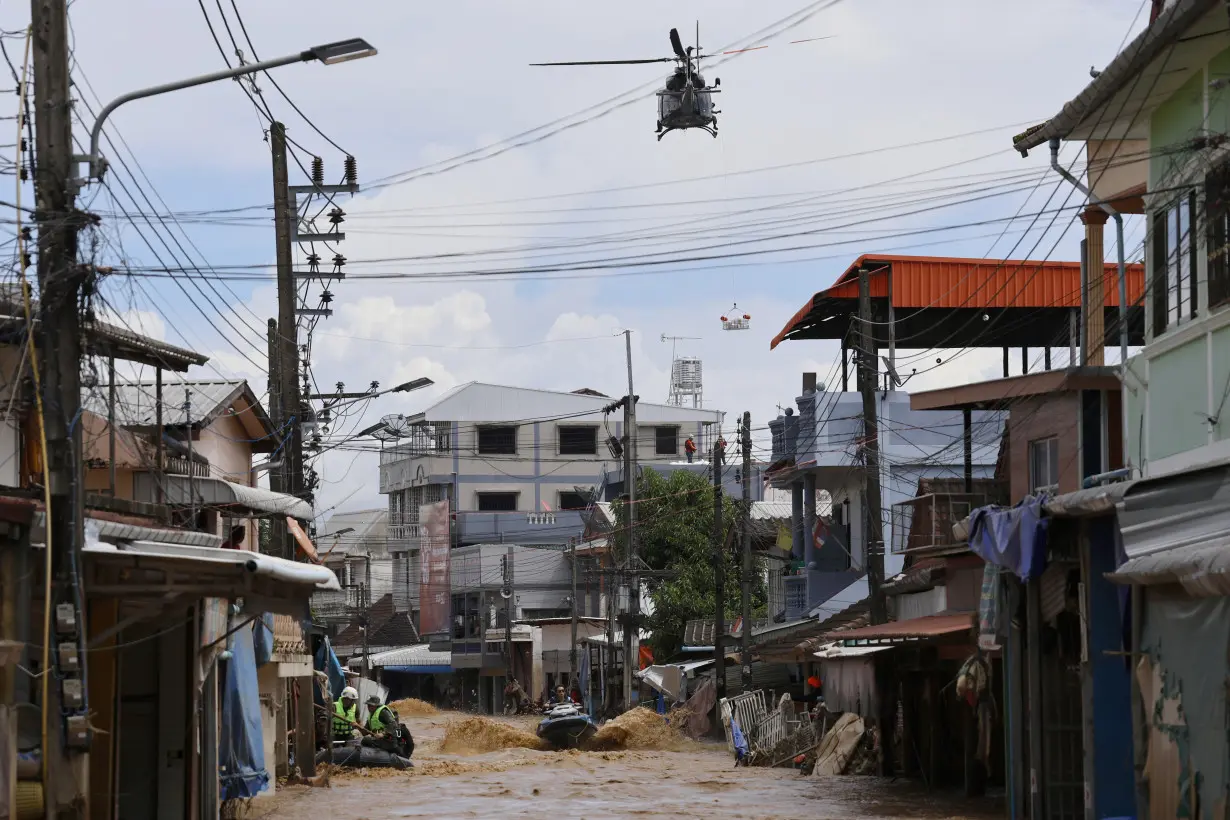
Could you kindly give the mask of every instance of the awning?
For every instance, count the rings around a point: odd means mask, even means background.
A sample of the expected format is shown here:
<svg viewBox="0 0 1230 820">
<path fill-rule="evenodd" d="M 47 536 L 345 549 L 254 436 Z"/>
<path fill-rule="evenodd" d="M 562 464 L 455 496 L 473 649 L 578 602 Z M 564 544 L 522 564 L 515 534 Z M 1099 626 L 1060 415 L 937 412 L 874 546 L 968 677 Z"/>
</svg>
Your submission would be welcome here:
<svg viewBox="0 0 1230 820">
<path fill-rule="evenodd" d="M 843 642 L 856 641 L 875 641 L 893 643 L 943 637 L 968 633 L 974 628 L 975 613 L 961 613 L 959 614 L 932 615 L 914 619 L 858 628 L 844 631 L 832 636 Z"/>
<path fill-rule="evenodd" d="M 839 643 L 831 643 L 824 646 L 813 654 L 818 658 L 824 660 L 838 660 L 848 658 L 858 658 L 890 650 L 892 646 L 875 645 L 845 646 Z"/>
<path fill-rule="evenodd" d="M 309 520 L 313 518 L 312 506 L 301 498 L 256 487 L 252 487 L 216 478 L 194 478 L 178 475 L 166 475 L 164 490 L 167 505 L 190 506 L 195 495 L 195 503 L 200 506 L 226 507 L 257 515 L 285 515 L 296 519 Z"/>
<path fill-rule="evenodd" d="M 1137 481 L 1132 492 L 1125 497 L 1118 517 L 1123 548 L 1127 560 L 1110 578 L 1120 583 L 1155 584 L 1179 583 L 1194 596 L 1230 595 L 1230 467 L 1220 465 L 1159 478 Z"/>
<path fill-rule="evenodd" d="M 245 612 L 256 614 L 268 612 L 304 617 L 312 593 L 319 590 L 341 591 L 336 576 L 327 567 L 296 562 L 244 550 L 202 548 L 155 541 L 136 541 L 117 545 L 95 540 L 83 549 L 87 589 L 92 597 L 116 597 L 131 606 L 174 608 L 207 596 L 234 601 L 242 599 Z"/>
<path fill-rule="evenodd" d="M 1211 543 L 1192 545 L 1141 556 L 1128 560 L 1115 572 L 1108 575 L 1110 580 L 1126 584 L 1153 585 L 1178 583 L 1194 597 L 1230 596 L 1230 537 L 1224 537 Z"/>
<path fill-rule="evenodd" d="M 413 672 L 427 674 L 444 674 L 452 671 L 452 660 L 450 651 L 432 651 L 429 644 L 420 644 L 373 654 L 369 660 L 369 666 L 376 668 L 383 668 L 390 671 Z M 352 659 L 351 664 L 357 666 L 361 664 Z"/>
</svg>

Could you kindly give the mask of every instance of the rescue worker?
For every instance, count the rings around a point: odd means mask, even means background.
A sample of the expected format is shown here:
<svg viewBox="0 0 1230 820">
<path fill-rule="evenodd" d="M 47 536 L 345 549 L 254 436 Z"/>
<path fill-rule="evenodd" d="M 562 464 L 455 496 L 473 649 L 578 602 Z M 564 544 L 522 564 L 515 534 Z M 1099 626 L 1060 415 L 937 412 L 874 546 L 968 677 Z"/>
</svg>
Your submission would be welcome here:
<svg viewBox="0 0 1230 820">
<path fill-rule="evenodd" d="M 725 464 L 726 446 L 726 440 L 720 434 L 716 444 L 717 458 L 719 464 Z"/>
<path fill-rule="evenodd" d="M 695 454 L 697 450 L 697 446 L 694 442 L 692 437 L 688 436 L 685 442 L 684 446 L 687 462 L 692 463 Z"/>
<path fill-rule="evenodd" d="M 334 702 L 331 733 L 334 741 L 349 741 L 357 731 L 356 726 L 358 721 L 357 708 L 358 693 L 353 687 L 347 686 L 342 691 L 339 699 Z"/>
<path fill-rule="evenodd" d="M 387 734 L 395 730 L 398 720 L 396 712 L 389 706 L 381 703 L 379 696 L 373 694 L 367 701 L 369 717 L 367 723 L 367 729 L 375 735 Z"/>
<path fill-rule="evenodd" d="M 372 733 L 371 744 L 365 741 L 365 745 L 371 745 L 399 755 L 408 758 L 412 755 L 414 744 L 408 728 L 400 722 L 399 715 L 392 707 L 381 703 L 379 696 L 373 695 L 367 700 L 368 714 L 367 729 Z"/>
</svg>

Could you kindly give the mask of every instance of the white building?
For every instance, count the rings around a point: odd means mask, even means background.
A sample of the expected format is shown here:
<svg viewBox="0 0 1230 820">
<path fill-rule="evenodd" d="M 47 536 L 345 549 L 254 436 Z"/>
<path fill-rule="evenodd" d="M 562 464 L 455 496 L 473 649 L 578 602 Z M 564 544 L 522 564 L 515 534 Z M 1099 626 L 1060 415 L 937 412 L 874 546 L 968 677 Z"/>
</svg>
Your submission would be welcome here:
<svg viewBox="0 0 1230 820">
<path fill-rule="evenodd" d="M 448 499 L 454 513 L 452 538 L 454 546 L 499 543 L 561 544 L 583 533 L 582 512 L 594 496 L 603 501 L 616 497 L 623 489 L 621 448 L 624 435 L 622 409 L 605 412 L 618 400 L 588 391 L 570 393 L 471 382 L 457 387 L 409 420 L 409 438 L 381 452 L 380 491 L 389 496 L 389 534 L 392 550 L 417 550 L 419 505 Z M 700 459 L 689 469 L 685 455 L 685 442 L 690 436 L 701 454 L 710 451 L 724 416 L 717 411 L 641 402 L 637 402 L 637 462 L 662 470 L 705 469 Z"/>
</svg>

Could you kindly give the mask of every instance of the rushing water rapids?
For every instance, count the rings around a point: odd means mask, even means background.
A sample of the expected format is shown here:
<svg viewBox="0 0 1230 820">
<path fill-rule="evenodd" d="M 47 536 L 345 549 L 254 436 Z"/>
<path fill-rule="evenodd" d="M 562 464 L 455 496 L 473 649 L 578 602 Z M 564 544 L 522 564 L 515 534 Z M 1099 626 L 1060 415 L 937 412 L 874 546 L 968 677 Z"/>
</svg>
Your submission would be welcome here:
<svg viewBox="0 0 1230 820">
<path fill-rule="evenodd" d="M 587 750 L 562 752 L 544 751 L 533 731 L 536 719 L 483 718 L 446 713 L 416 718 L 403 714 L 417 741 L 414 770 L 334 771 L 330 788 L 282 787 L 276 797 L 254 802 L 255 816 L 278 820 L 313 816 L 362 820 L 423 817 L 442 818 L 654 818 L 703 816 L 710 820 L 766 818 L 846 818 L 866 820 L 877 818 L 1002 818 L 1002 800 L 972 802 L 931 795 L 912 784 L 865 777 L 814 778 L 789 769 L 735 769 L 723 744 L 690 742 L 649 710 L 636 710 L 604 725 Z"/>
</svg>

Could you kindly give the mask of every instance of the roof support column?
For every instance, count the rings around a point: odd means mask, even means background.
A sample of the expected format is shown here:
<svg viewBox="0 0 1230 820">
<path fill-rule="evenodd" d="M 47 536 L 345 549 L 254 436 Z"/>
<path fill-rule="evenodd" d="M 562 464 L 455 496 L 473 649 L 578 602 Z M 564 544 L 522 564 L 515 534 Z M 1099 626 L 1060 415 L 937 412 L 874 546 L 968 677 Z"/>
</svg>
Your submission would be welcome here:
<svg viewBox="0 0 1230 820">
<path fill-rule="evenodd" d="M 1105 305 L 1104 281 L 1105 277 L 1104 228 L 1109 216 L 1099 207 L 1095 206 L 1087 209 L 1080 215 L 1085 228 L 1088 289 L 1083 302 L 1085 313 L 1085 348 L 1087 355 L 1086 365 L 1104 366 L 1105 338 L 1104 311 Z"/>
</svg>

